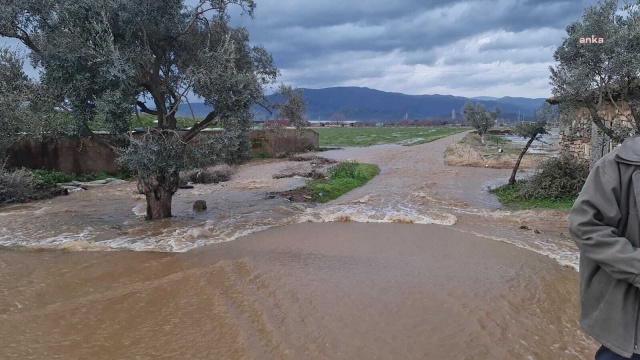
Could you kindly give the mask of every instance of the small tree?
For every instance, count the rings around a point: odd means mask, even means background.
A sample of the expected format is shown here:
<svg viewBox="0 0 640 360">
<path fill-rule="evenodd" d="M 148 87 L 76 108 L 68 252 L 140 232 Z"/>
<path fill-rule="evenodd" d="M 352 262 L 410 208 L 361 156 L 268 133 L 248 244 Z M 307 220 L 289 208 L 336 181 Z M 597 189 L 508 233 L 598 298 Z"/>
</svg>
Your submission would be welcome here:
<svg viewBox="0 0 640 360">
<path fill-rule="evenodd" d="M 480 135 L 482 144 L 486 144 L 484 137 L 488 130 L 495 125 L 496 121 L 500 114 L 500 109 L 496 107 L 490 111 L 486 110 L 483 104 L 479 103 L 474 104 L 470 103 L 466 103 L 462 109 L 462 113 L 468 124 L 477 130 L 478 134 Z"/>
<path fill-rule="evenodd" d="M 640 2 L 629 3 L 620 8 L 617 0 L 606 0 L 586 9 L 581 19 L 566 27 L 567 37 L 553 55 L 558 63 L 556 67 L 550 67 L 553 97 L 564 113 L 583 108 L 588 109 L 592 120 L 602 134 L 614 141 L 620 142 L 640 129 L 640 45 Z M 632 129 L 605 121 L 601 111 L 612 105 L 621 117 L 629 110 L 630 115 L 627 119 L 633 124 Z M 586 43 L 580 39 L 593 37 L 604 39 L 601 43 Z"/>
<path fill-rule="evenodd" d="M 509 180 L 509 185 L 514 185 L 516 182 L 516 176 L 522 159 L 534 141 L 539 140 L 542 135 L 547 134 L 546 125 L 558 118 L 559 114 L 558 113 L 557 107 L 551 105 L 545 102 L 535 113 L 533 122 L 521 122 L 515 126 L 514 133 L 519 136 L 528 139 L 516 162 Z"/>
</svg>

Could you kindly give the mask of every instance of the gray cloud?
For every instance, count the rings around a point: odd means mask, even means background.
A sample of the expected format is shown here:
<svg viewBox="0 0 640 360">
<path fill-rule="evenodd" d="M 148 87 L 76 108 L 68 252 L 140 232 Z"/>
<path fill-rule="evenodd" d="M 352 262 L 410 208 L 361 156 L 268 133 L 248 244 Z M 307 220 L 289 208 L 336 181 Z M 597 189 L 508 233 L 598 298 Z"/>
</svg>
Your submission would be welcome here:
<svg viewBox="0 0 640 360">
<path fill-rule="evenodd" d="M 239 16 L 237 9 L 232 12 L 233 23 L 249 28 L 253 43 L 264 45 L 272 54 L 282 73 L 281 81 L 300 87 L 319 88 L 333 86 L 365 86 L 382 90 L 418 94 L 438 93 L 465 96 L 519 96 L 542 97 L 550 95 L 548 66 L 553 64 L 553 51 L 563 40 L 566 26 L 581 17 L 585 7 L 596 4 L 596 0 L 557 1 L 553 0 L 431 0 L 367 0 L 258 0 L 254 19 Z M 10 40 L 6 44 L 15 47 L 17 42 Z M 194 4 L 194 0 L 187 0 L 186 4 Z M 35 75 L 35 70 L 29 69 L 30 75 Z"/>
<path fill-rule="evenodd" d="M 566 1 L 536 1 L 522 0 L 466 1 L 353 1 L 259 0 L 255 20 L 243 19 L 238 23 L 248 28 L 254 42 L 263 44 L 273 54 L 277 65 L 281 68 L 284 80 L 297 86 L 318 88 L 326 86 L 357 85 L 410 93 L 430 93 L 437 89 L 441 92 L 457 95 L 522 96 L 549 96 L 548 68 L 553 62 L 552 52 L 562 42 L 566 26 L 581 17 L 585 7 L 595 4 L 596 0 Z M 468 75 L 475 69 L 484 69 L 485 76 L 482 80 Z M 393 84 L 400 81 L 404 86 Z"/>
</svg>

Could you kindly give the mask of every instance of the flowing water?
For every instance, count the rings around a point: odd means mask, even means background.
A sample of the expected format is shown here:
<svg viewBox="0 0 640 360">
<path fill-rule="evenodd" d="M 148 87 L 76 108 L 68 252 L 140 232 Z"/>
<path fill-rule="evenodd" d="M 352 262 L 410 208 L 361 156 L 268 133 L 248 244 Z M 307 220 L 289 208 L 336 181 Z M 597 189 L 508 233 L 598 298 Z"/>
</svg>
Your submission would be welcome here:
<svg viewBox="0 0 640 360">
<path fill-rule="evenodd" d="M 567 213 L 558 211 L 506 211 L 486 189 L 506 182 L 510 170 L 445 167 L 442 158 L 445 147 L 463 137 L 464 133 L 430 143 L 411 147 L 392 145 L 327 151 L 322 156 L 338 160 L 355 160 L 379 165 L 382 173 L 367 184 L 326 205 L 305 205 L 267 196 L 268 192 L 294 189 L 305 182 L 298 178 L 273 179 L 273 175 L 307 166 L 301 162 L 266 160 L 240 167 L 230 182 L 179 191 L 173 201 L 174 218 L 156 222 L 144 222 L 144 198 L 135 193 L 133 184 L 105 187 L 46 201 L 0 208 L 0 321 L 0 358 L 380 358 L 425 358 L 576 359 L 590 357 L 596 346 L 579 331 L 577 318 L 577 251 L 566 235 Z M 191 212 L 192 202 L 206 199 L 209 211 L 198 214 Z"/>
</svg>

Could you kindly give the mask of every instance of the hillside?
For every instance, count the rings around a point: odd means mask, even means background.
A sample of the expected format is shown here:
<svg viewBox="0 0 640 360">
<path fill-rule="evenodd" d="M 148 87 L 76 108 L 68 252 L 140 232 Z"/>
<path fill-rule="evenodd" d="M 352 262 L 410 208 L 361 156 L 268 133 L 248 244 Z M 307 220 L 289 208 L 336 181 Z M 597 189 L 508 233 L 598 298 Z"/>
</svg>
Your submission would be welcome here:
<svg viewBox="0 0 640 360">
<path fill-rule="evenodd" d="M 532 116 L 534 109 L 540 106 L 546 99 L 537 99 L 506 97 L 496 99 L 488 97 L 480 97 L 485 100 L 472 99 L 448 95 L 410 95 L 381 91 L 367 88 L 353 87 L 334 87 L 323 89 L 303 89 L 308 106 L 306 115 L 309 120 L 325 120 L 340 118 L 347 120 L 370 121 L 386 121 L 401 120 L 406 116 L 410 119 L 423 119 L 429 117 L 440 119 L 451 119 L 452 110 L 455 110 L 457 119 L 461 119 L 461 108 L 467 101 L 480 102 L 490 109 L 497 106 L 502 109 L 502 118 L 514 120 L 521 114 L 526 117 Z M 193 103 L 192 107 L 196 117 L 204 117 L 211 110 L 202 103 Z M 178 116 L 192 116 L 188 106 L 182 105 L 178 112 Z M 254 111 L 257 118 L 269 118 L 268 114 L 263 109 L 256 107 Z M 273 94 L 269 100 L 277 101 Z"/>
</svg>

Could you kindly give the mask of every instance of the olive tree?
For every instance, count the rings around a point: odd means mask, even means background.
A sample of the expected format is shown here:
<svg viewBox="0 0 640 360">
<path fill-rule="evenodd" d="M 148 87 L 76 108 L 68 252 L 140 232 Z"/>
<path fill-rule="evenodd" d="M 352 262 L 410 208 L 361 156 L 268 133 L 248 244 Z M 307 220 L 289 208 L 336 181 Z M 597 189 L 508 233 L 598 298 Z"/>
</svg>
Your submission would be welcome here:
<svg viewBox="0 0 640 360">
<path fill-rule="evenodd" d="M 191 7 L 181 0 L 21 0 L 0 2 L 0 35 L 18 39 L 29 49 L 32 65 L 40 71 L 39 83 L 57 103 L 51 108 L 68 113 L 73 134 L 84 136 L 91 135 L 91 123 L 99 118 L 115 139 L 122 140 L 120 163 L 138 173 L 138 189 L 147 196 L 147 219 L 171 217 L 171 200 L 179 185 L 179 171 L 190 166 L 212 164 L 218 161 L 239 162 L 248 159 L 249 147 L 248 131 L 252 125 L 252 105 L 265 103 L 265 88 L 274 83 L 278 75 L 271 56 L 263 47 L 250 44 L 247 29 L 230 26 L 230 8 L 236 6 L 244 16 L 253 16 L 255 5 L 254 0 L 200 0 Z M 185 132 L 178 132 L 176 114 L 181 104 L 188 104 L 188 97 L 196 95 L 214 110 Z M 301 94 L 283 86 L 288 103 L 280 106 L 280 112 L 297 125 L 301 124 Z M 132 112 L 151 114 L 157 118 L 157 128 L 149 129 L 141 138 L 130 137 Z M 216 123 L 225 130 L 216 136 L 198 136 L 201 131 Z"/>
<path fill-rule="evenodd" d="M 0 166 L 6 162 L 5 156 L 8 148 L 15 142 L 25 137 L 37 137 L 45 133 L 59 132 L 65 128 L 59 113 L 50 110 L 53 100 L 48 97 L 46 90 L 38 83 L 26 76 L 24 72 L 24 57 L 21 53 L 7 49 L 0 49 L 0 106 L 3 110 L 0 114 Z"/>
<path fill-rule="evenodd" d="M 514 129 L 515 134 L 528 140 L 521 152 L 515 164 L 509 180 L 509 185 L 514 185 L 516 182 L 516 176 L 522 159 L 534 141 L 540 139 L 542 135 L 547 134 L 547 125 L 554 122 L 559 116 L 557 107 L 545 102 L 534 112 L 534 118 L 532 122 L 522 122 L 517 124 Z"/>
<path fill-rule="evenodd" d="M 619 6 L 619 2 L 615 0 L 606 0 L 586 9 L 581 19 L 571 24 L 566 28 L 567 36 L 553 55 L 558 65 L 550 67 L 553 98 L 553 103 L 558 103 L 563 113 L 586 107 L 599 131 L 613 141 L 620 142 L 640 129 L 640 1 Z M 607 123 L 600 111 L 609 106 L 613 106 L 622 116 L 629 111 L 628 119 L 633 125 L 632 129 L 616 124 Z M 602 42 L 584 42 L 585 38 L 602 38 Z"/>
<path fill-rule="evenodd" d="M 482 145 L 486 143 L 484 137 L 488 130 L 496 124 L 496 120 L 500 115 L 501 110 L 497 107 L 489 111 L 487 111 L 482 103 L 466 103 L 463 107 L 461 112 L 469 125 L 476 129 L 481 138 Z"/>
<path fill-rule="evenodd" d="M 0 95 L 0 106 L 4 110 L 0 112 L 0 154 L 4 156 L 6 149 L 24 133 L 24 124 L 22 119 L 26 118 L 23 113 L 28 110 L 22 105 L 27 99 L 32 84 L 23 72 L 23 63 L 18 55 L 6 49 L 0 49 Z"/>
</svg>

